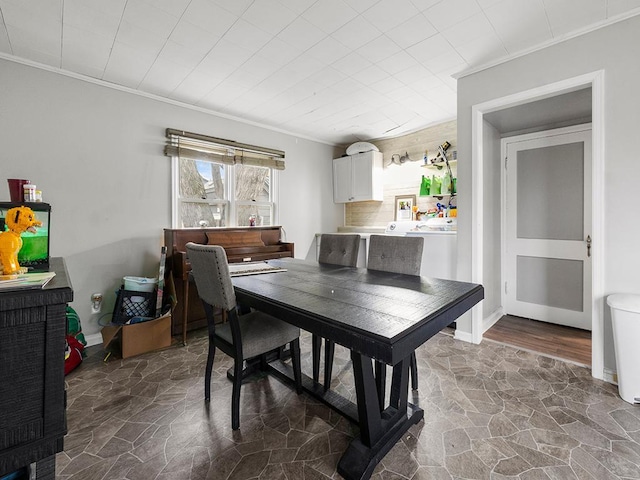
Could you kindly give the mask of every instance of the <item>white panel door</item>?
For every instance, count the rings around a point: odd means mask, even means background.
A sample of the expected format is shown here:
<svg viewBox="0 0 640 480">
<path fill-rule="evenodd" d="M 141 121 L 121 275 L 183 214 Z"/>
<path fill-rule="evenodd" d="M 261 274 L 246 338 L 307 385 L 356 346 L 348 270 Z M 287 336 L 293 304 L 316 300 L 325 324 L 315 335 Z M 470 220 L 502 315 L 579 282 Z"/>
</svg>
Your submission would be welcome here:
<svg viewBox="0 0 640 480">
<path fill-rule="evenodd" d="M 507 282 L 505 286 L 506 301 L 505 310 L 509 314 L 584 329 L 591 330 L 591 268 L 590 245 L 591 217 L 591 128 L 567 133 L 542 132 L 535 138 L 528 134 L 523 141 L 517 137 L 505 140 L 506 154 L 506 268 Z"/>
</svg>

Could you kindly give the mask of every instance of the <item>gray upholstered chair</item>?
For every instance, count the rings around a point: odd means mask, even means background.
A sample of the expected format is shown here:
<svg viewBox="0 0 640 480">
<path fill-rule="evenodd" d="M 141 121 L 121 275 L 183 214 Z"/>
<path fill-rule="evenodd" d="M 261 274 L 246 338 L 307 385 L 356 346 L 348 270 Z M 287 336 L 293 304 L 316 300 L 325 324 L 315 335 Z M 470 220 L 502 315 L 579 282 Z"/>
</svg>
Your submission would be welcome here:
<svg viewBox="0 0 640 480">
<path fill-rule="evenodd" d="M 199 294 L 204 306 L 209 330 L 209 347 L 205 373 L 205 401 L 210 399 L 211 376 L 216 347 L 234 359 L 234 374 L 232 394 L 232 429 L 239 430 L 240 402 L 240 389 L 242 382 L 244 360 L 262 355 L 289 343 L 297 394 L 302 392 L 299 335 L 299 328 L 261 312 L 253 311 L 245 315 L 240 315 L 237 308 L 235 292 L 232 284 L 225 250 L 221 246 L 187 243 L 186 249 Z M 213 306 L 222 308 L 227 314 L 228 322 L 215 326 Z"/>
<path fill-rule="evenodd" d="M 367 266 L 368 269 L 409 275 L 419 276 L 420 274 L 424 241 L 423 237 L 405 236 L 370 235 L 369 248 Z"/>
<path fill-rule="evenodd" d="M 367 269 L 408 275 L 419 276 L 420 274 L 424 241 L 424 237 L 404 236 L 370 235 Z M 382 408 L 386 371 L 384 364 L 377 363 L 376 370 L 380 399 Z M 410 358 L 412 389 L 418 390 L 417 361 L 414 351 Z"/>
<path fill-rule="evenodd" d="M 357 263 L 361 236 L 357 234 L 322 234 L 320 240 L 320 247 L 318 259 L 318 263 L 355 267 Z M 330 387 L 335 346 L 334 342 L 325 338 L 325 357 L 324 386 L 325 392 Z M 317 383 L 319 379 L 319 364 L 322 338 L 313 333 L 312 338 L 313 380 Z"/>
</svg>

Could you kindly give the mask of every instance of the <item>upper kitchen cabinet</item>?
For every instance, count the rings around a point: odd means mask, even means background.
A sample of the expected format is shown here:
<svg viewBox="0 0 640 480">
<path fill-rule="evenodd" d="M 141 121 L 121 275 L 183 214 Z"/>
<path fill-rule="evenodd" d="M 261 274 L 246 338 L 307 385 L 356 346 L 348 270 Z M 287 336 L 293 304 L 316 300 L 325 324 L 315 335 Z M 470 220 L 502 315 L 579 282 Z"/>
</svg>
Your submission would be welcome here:
<svg viewBox="0 0 640 480">
<path fill-rule="evenodd" d="M 339 158 L 333 160 L 333 187 L 335 203 L 348 203 L 362 201 L 383 201 L 383 153 L 376 151 L 369 151 Z"/>
</svg>

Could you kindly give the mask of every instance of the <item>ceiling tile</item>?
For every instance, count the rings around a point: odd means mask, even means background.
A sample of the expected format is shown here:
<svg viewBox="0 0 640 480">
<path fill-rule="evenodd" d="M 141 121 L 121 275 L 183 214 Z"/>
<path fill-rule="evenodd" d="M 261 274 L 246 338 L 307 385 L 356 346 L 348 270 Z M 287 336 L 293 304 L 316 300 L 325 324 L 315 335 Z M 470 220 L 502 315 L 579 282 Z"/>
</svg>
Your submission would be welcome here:
<svg viewBox="0 0 640 480">
<path fill-rule="evenodd" d="M 467 43 L 456 47 L 458 54 L 469 64 L 482 64 L 506 57 L 508 53 L 502 42 L 493 31 L 482 37 L 475 38 Z"/>
<path fill-rule="evenodd" d="M 105 80 L 133 88 L 137 88 L 138 84 L 142 81 L 147 72 L 155 61 L 157 54 L 151 51 L 137 49 L 126 44 L 116 42 L 113 46 L 112 51 L 103 78 Z"/>
<path fill-rule="evenodd" d="M 21 0 L 1 0 L 0 5 L 3 11 L 8 7 L 13 6 L 28 10 L 33 14 L 38 16 L 49 17 L 61 22 L 63 11 L 63 4 L 62 0 L 31 0 L 27 1 Z"/>
<path fill-rule="evenodd" d="M 263 48 L 272 37 L 271 35 L 242 19 L 238 19 L 238 21 L 224 34 L 223 38 L 231 43 L 250 50 Z"/>
<path fill-rule="evenodd" d="M 96 78 L 101 78 L 110 56 L 112 45 L 112 39 L 108 37 L 69 25 L 64 28 L 62 47 L 62 69 L 68 69 L 71 64 L 78 65 L 82 64 L 88 67 L 92 70 L 100 70 L 100 76 Z"/>
<path fill-rule="evenodd" d="M 372 63 L 357 53 L 353 52 L 337 61 L 332 64 L 332 67 L 346 75 L 350 76 L 369 67 Z"/>
<path fill-rule="evenodd" d="M 172 91 L 169 97 L 182 101 L 195 104 L 209 93 L 213 88 L 219 84 L 222 79 L 215 80 L 210 74 L 194 70 Z"/>
<path fill-rule="evenodd" d="M 346 3 L 358 13 L 362 13 L 373 6 L 381 0 L 345 0 L 345 4 Z"/>
<path fill-rule="evenodd" d="M 298 16 L 296 13 L 283 5 L 276 2 L 272 2 L 256 1 L 246 10 L 242 16 L 243 19 L 264 31 L 272 35 L 276 35 L 281 31 Z"/>
<path fill-rule="evenodd" d="M 139 89 L 159 95 L 168 96 L 186 77 L 190 73 L 190 69 L 177 64 L 163 58 L 158 58 L 147 73 L 138 87 Z"/>
<path fill-rule="evenodd" d="M 2 23 L 2 16 L 0 11 L 0 51 L 10 54 L 14 53 L 12 52 L 7 31 L 3 21 Z"/>
<path fill-rule="evenodd" d="M 381 35 L 380 31 L 365 19 L 361 16 L 358 16 L 334 32 L 331 36 L 350 49 L 356 49 L 376 38 Z"/>
<path fill-rule="evenodd" d="M 214 47 L 221 37 L 207 30 L 201 28 L 182 19 L 176 26 L 172 32 L 169 40 L 181 45 L 186 48 L 191 50 L 196 53 L 206 54 Z"/>
<path fill-rule="evenodd" d="M 18 35 L 17 30 L 9 28 L 9 34 L 12 39 L 12 47 L 13 55 L 38 63 L 55 67 L 60 69 L 61 61 L 60 55 L 54 55 L 43 52 L 39 50 L 33 49 L 27 45 L 28 42 L 21 42 L 19 38 L 24 38 L 20 35 Z"/>
<path fill-rule="evenodd" d="M 258 56 L 253 56 L 246 62 L 229 76 L 225 81 L 237 82 L 241 85 L 252 88 L 264 80 L 280 68 L 279 66 L 265 59 Z"/>
<path fill-rule="evenodd" d="M 422 41 L 417 44 L 410 47 L 406 50 L 411 56 L 424 65 L 428 63 L 434 58 L 449 54 L 453 55 L 455 52 L 453 48 L 442 34 L 438 34 Z"/>
<path fill-rule="evenodd" d="M 191 0 L 143 0 L 152 6 L 161 10 L 175 17 L 179 18 L 183 15 Z"/>
<path fill-rule="evenodd" d="M 405 84 L 393 76 L 390 76 L 377 82 L 369 86 L 373 89 L 373 90 L 381 94 L 385 94 L 394 90 L 405 86 Z"/>
<path fill-rule="evenodd" d="M 184 14 L 182 19 L 205 30 L 221 36 L 233 25 L 238 18 L 238 14 L 237 16 L 221 7 L 206 0 L 192 0 Z"/>
<path fill-rule="evenodd" d="M 607 0 L 564 0 L 560 2 L 556 0 L 543 0 L 552 32 L 554 37 L 557 37 L 588 24 L 600 22 L 606 19 L 606 10 Z"/>
<path fill-rule="evenodd" d="M 190 71 L 197 67 L 205 56 L 205 54 L 200 52 L 200 53 L 170 40 L 166 42 L 158 57 L 181 66 L 190 70 Z"/>
<path fill-rule="evenodd" d="M 480 12 L 446 29 L 441 32 L 444 38 L 455 48 L 461 45 L 467 44 L 477 38 L 486 37 L 491 35 L 495 35 L 495 30 L 483 12 Z"/>
<path fill-rule="evenodd" d="M 219 69 L 222 70 L 233 70 L 248 60 L 252 55 L 251 51 L 231 43 L 224 39 L 221 39 L 209 53 L 202 59 L 201 66 L 204 68 L 208 68 L 214 71 Z"/>
<path fill-rule="evenodd" d="M 300 55 L 300 50 L 285 42 L 278 37 L 274 37 L 261 49 L 257 53 L 257 55 L 270 61 L 278 65 L 284 65 Z"/>
<path fill-rule="evenodd" d="M 304 54 L 312 57 L 324 64 L 329 65 L 349 54 L 351 50 L 331 36 L 328 36 L 322 40 L 308 50 L 304 52 Z"/>
<path fill-rule="evenodd" d="M 223 82 L 217 86 L 199 102 L 199 105 L 216 110 L 221 110 L 221 107 L 225 106 L 232 102 L 237 98 L 247 92 L 248 88 L 229 82 Z"/>
<path fill-rule="evenodd" d="M 45 58 L 56 57 L 60 58 L 61 52 L 61 44 L 62 28 L 59 16 L 49 14 L 49 9 L 37 11 L 25 7 L 21 4 L 5 3 L 2 8 L 2 13 L 5 26 L 14 50 L 23 49 L 40 52 L 45 55 Z"/>
<path fill-rule="evenodd" d="M 385 31 L 400 25 L 419 13 L 418 9 L 412 4 L 410 0 L 381 0 L 361 15 L 381 31 Z"/>
<path fill-rule="evenodd" d="M 480 8 L 476 0 L 447 0 L 436 4 L 426 10 L 425 15 L 430 22 L 439 30 L 441 31 L 479 12 Z"/>
<path fill-rule="evenodd" d="M 236 16 L 239 17 L 244 13 L 255 0 L 211 0 L 215 5 L 222 8 Z"/>
<path fill-rule="evenodd" d="M 438 32 L 435 28 L 427 19 L 423 14 L 420 13 L 415 15 L 405 22 L 387 31 L 386 35 L 402 48 L 407 48 L 423 40 L 432 36 Z"/>
<path fill-rule="evenodd" d="M 377 38 L 357 49 L 357 53 L 373 63 L 378 63 L 400 52 L 401 48 L 386 35 L 379 35 Z"/>
<path fill-rule="evenodd" d="M 65 28 L 69 25 L 91 32 L 113 38 L 117 32 L 121 20 L 122 10 L 114 12 L 113 14 L 107 13 L 87 5 L 78 0 L 73 0 L 64 2 L 64 24 Z"/>
<path fill-rule="evenodd" d="M 413 4 L 418 10 L 422 12 L 435 5 L 441 2 L 443 0 L 411 0 Z"/>
<path fill-rule="evenodd" d="M 331 34 L 339 28 L 344 25 L 357 16 L 357 12 L 349 6 L 342 0 L 323 0 L 317 2 L 303 13 L 302 17 L 327 34 Z"/>
<path fill-rule="evenodd" d="M 124 11 L 123 20 L 139 28 L 152 32 L 156 35 L 168 38 L 178 21 L 178 17 L 171 15 L 165 11 L 157 8 L 141 0 L 128 0 L 126 7 Z"/>
<path fill-rule="evenodd" d="M 64 10 L 65 20 L 66 22 L 67 9 L 72 10 L 77 10 L 81 8 L 84 8 L 98 12 L 105 15 L 112 16 L 120 18 L 126 6 L 127 0 L 110 0 L 106 2 L 103 0 L 64 0 Z"/>
<path fill-rule="evenodd" d="M 292 11 L 300 15 L 318 0 L 277 0 L 277 2 L 283 5 Z"/>
<path fill-rule="evenodd" d="M 303 18 L 299 17 L 276 36 L 290 45 L 303 51 L 306 50 L 317 43 L 321 40 L 326 37 L 326 34 L 321 30 Z"/>
<path fill-rule="evenodd" d="M 372 65 L 352 75 L 351 77 L 365 85 L 369 86 L 382 80 L 389 77 L 389 74 L 378 66 L 376 65 Z"/>
<path fill-rule="evenodd" d="M 640 0 L 608 0 L 607 9 L 607 18 L 615 17 L 615 16 L 626 13 L 631 10 L 640 8 Z"/>
<path fill-rule="evenodd" d="M 119 43 L 125 44 L 134 49 L 138 49 L 150 52 L 155 52 L 156 56 L 165 44 L 167 40 L 163 35 L 158 35 L 148 30 L 144 29 L 125 21 L 122 21 L 118 30 L 116 41 Z"/>
<path fill-rule="evenodd" d="M 542 1 L 520 0 L 502 0 L 501 2 L 485 10 L 485 14 L 503 43 L 510 55 L 529 48 L 536 44 L 552 40 L 551 32 Z"/>
<path fill-rule="evenodd" d="M 376 63 L 379 66 L 392 75 L 407 69 L 411 67 L 416 64 L 416 60 L 410 55 L 405 51 L 399 51 L 399 52 Z"/>
</svg>

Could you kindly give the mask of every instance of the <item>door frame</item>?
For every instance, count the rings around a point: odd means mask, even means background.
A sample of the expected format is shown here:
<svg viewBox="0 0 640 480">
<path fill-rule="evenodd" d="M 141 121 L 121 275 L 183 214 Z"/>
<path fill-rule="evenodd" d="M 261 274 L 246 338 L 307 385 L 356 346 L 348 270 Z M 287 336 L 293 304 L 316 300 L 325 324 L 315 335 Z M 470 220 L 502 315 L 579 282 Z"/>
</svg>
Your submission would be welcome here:
<svg viewBox="0 0 640 480">
<path fill-rule="evenodd" d="M 590 86 L 592 90 L 592 260 L 592 287 L 591 308 L 592 330 L 592 376 L 599 379 L 604 379 L 604 207 L 603 202 L 599 202 L 597 196 L 604 192 L 604 69 L 510 95 L 478 104 L 472 106 L 472 200 L 471 204 L 472 236 L 471 264 L 472 282 L 483 283 L 484 272 L 483 257 L 483 223 L 485 211 L 484 203 L 483 174 L 484 163 L 483 154 L 484 115 L 489 113 L 551 97 Z M 471 310 L 471 342 L 480 343 L 484 332 L 492 323 L 486 325 L 484 321 L 481 303 Z M 501 286 L 505 282 L 501 275 Z"/>
<path fill-rule="evenodd" d="M 501 217 L 500 221 L 501 229 L 501 285 L 504 285 L 508 278 L 507 257 L 508 238 L 507 231 L 508 224 L 507 213 L 507 170 L 503 162 L 507 155 L 507 151 L 509 143 L 517 143 L 549 137 L 587 131 L 592 132 L 592 124 L 590 122 L 566 127 L 556 128 L 502 138 L 500 151 L 502 160 L 501 167 L 501 177 L 500 181 L 501 189 Z M 506 295 L 505 288 L 501 288 L 501 308 L 506 311 Z M 591 196 L 592 204 L 594 198 L 593 191 L 591 191 Z M 511 288 L 517 288 L 517 285 L 511 285 Z M 591 235 L 591 228 L 586 234 Z M 508 312 L 503 311 L 504 315 Z M 593 254 L 591 258 L 593 262 Z"/>
</svg>

